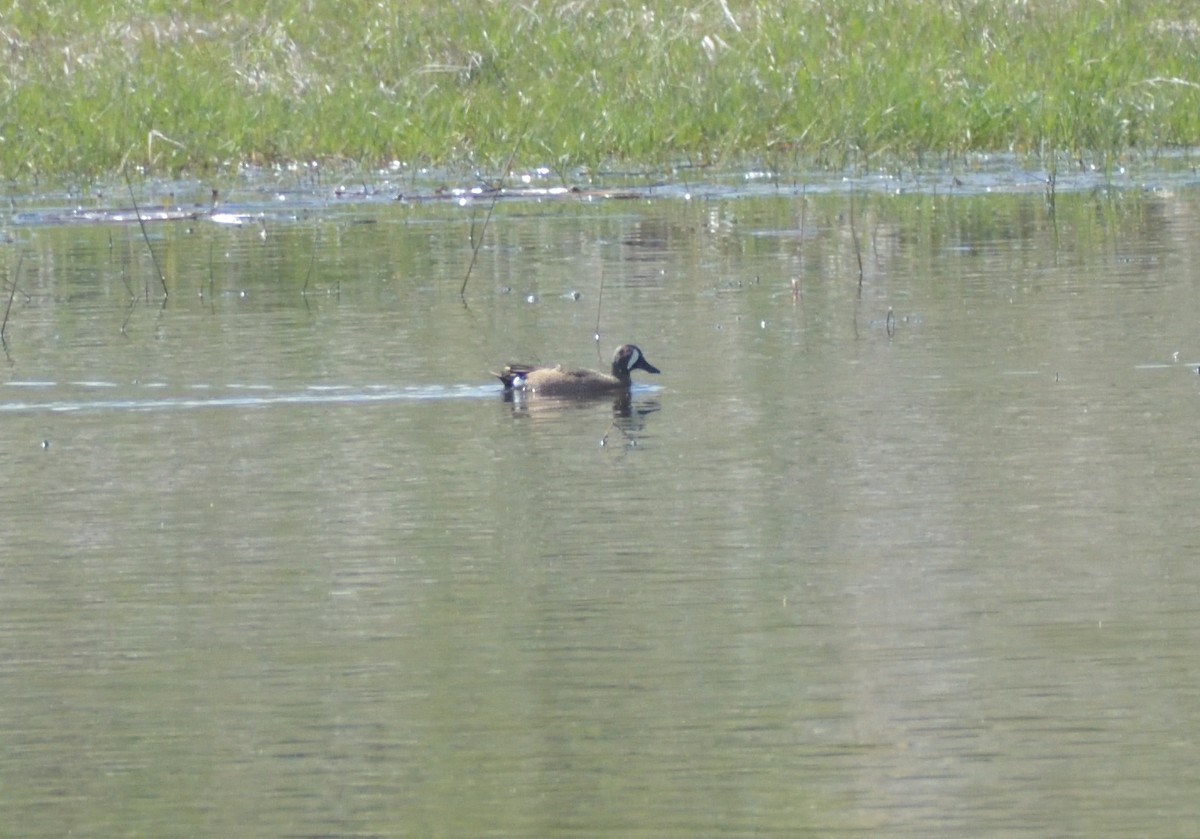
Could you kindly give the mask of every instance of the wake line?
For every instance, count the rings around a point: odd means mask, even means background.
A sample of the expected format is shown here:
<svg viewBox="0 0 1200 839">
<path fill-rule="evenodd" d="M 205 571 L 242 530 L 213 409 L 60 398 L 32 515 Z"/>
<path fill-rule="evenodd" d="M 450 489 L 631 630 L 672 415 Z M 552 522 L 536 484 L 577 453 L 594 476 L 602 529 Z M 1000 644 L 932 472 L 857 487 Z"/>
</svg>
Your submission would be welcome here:
<svg viewBox="0 0 1200 839">
<path fill-rule="evenodd" d="M 367 390 L 336 387 L 316 387 L 304 392 L 276 393 L 246 393 L 215 395 L 210 397 L 188 396 L 156 398 L 83 399 L 0 402 L 0 413 L 123 411 L 158 411 L 194 409 L 267 407 L 277 405 L 345 405 L 384 402 L 496 397 L 498 392 L 495 386 L 480 386 L 385 388 Z M 52 382 L 26 383 L 22 386 L 52 387 Z M 100 383 L 88 383 L 90 387 L 107 386 Z"/>
</svg>

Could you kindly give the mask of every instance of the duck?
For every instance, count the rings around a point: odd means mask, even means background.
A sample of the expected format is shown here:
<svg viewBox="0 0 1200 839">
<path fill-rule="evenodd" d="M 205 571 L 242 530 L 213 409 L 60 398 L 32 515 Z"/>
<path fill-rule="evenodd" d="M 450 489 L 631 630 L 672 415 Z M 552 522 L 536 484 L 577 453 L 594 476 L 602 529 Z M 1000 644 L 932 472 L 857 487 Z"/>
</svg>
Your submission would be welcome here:
<svg viewBox="0 0 1200 839">
<path fill-rule="evenodd" d="M 505 392 L 521 393 L 542 396 L 584 398 L 608 396 L 630 391 L 632 370 L 639 369 L 652 374 L 659 374 L 660 370 L 649 363 L 640 349 L 632 344 L 623 344 L 616 349 L 612 359 L 611 374 L 588 369 L 572 369 L 557 365 L 532 365 L 516 363 L 506 365 L 500 373 L 492 373 L 503 383 Z"/>
</svg>

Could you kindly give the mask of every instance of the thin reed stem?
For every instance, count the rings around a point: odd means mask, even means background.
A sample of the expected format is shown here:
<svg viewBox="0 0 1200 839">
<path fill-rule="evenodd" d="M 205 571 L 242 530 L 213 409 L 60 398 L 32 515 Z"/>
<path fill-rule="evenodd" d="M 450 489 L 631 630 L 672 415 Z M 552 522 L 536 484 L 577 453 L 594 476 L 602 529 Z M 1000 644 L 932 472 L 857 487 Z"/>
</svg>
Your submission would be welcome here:
<svg viewBox="0 0 1200 839">
<path fill-rule="evenodd" d="M 164 299 L 168 297 L 168 291 L 164 276 L 159 264 L 153 248 L 149 239 L 145 223 L 140 212 L 128 173 L 126 168 L 124 172 L 125 179 L 140 229 L 151 256 L 152 262 L 161 284 Z"/>
</svg>

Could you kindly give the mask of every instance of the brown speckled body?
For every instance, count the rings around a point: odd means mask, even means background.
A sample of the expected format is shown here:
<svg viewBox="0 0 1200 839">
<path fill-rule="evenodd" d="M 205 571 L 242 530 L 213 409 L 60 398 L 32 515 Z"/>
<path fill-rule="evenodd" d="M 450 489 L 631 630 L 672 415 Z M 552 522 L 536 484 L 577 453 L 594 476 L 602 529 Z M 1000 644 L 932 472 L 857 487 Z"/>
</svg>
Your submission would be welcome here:
<svg viewBox="0 0 1200 839">
<path fill-rule="evenodd" d="M 633 370 L 640 369 L 653 374 L 661 372 L 647 362 L 639 348 L 629 343 L 617 348 L 613 357 L 611 374 L 587 369 L 569 369 L 562 366 L 535 366 L 523 364 L 511 364 L 506 366 L 501 373 L 494 373 L 504 384 L 505 389 L 530 395 L 577 398 L 602 397 L 629 390 L 632 382 L 631 375 Z"/>
</svg>

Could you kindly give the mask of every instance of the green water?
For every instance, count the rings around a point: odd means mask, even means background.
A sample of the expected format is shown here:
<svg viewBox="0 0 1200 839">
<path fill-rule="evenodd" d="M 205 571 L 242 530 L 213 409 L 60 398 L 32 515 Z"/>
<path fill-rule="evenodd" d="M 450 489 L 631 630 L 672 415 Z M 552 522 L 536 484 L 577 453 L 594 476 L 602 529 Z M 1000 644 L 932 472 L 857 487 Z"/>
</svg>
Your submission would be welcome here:
<svg viewBox="0 0 1200 839">
<path fill-rule="evenodd" d="M 565 199 L 501 203 L 484 231 L 481 209 L 449 202 L 321 202 L 306 196 L 244 198 L 240 228 L 199 219 L 147 228 L 171 295 L 166 300 L 137 225 L 11 222 L 2 257 L 6 283 L 18 275 L 0 384 L 0 807 L 15 834 L 52 836 L 764 836 L 1188 835 L 1200 814 L 1200 779 L 1190 747 L 1199 734 L 1195 450 L 1199 194 L 1188 188 L 1061 193 L 1051 214 L 1043 193 L 906 195 L 764 192 L 619 201 Z M 513 359 L 596 365 L 621 341 L 636 341 L 663 374 L 638 381 L 630 405 L 505 402 L 488 372 Z M 482 242 L 464 303 L 458 297 L 474 238 Z"/>
</svg>

